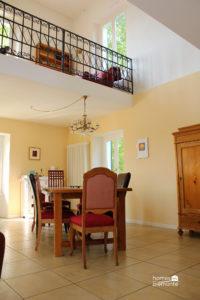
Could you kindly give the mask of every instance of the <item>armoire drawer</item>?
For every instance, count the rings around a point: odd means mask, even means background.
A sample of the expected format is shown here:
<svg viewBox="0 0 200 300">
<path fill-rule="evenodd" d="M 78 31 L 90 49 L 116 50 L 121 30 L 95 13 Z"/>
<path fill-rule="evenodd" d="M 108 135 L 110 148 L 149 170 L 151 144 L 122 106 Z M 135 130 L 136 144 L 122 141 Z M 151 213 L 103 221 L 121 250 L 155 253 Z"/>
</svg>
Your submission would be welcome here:
<svg viewBox="0 0 200 300">
<path fill-rule="evenodd" d="M 200 229 L 200 215 L 179 215 L 179 226 L 181 226 L 185 228 L 192 229 L 192 228 L 195 229 Z"/>
</svg>

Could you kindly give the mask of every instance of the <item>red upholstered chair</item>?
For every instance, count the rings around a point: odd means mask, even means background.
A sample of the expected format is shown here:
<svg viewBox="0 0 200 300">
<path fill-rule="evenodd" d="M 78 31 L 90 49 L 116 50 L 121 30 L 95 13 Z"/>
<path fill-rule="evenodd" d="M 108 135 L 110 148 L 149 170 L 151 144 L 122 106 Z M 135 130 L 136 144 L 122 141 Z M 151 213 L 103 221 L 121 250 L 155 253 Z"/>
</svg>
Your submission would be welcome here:
<svg viewBox="0 0 200 300">
<path fill-rule="evenodd" d="M 35 250 L 39 250 L 38 249 L 40 243 L 41 235 L 42 225 L 48 223 L 48 224 L 53 223 L 54 223 L 54 210 L 48 207 L 49 206 L 45 207 L 41 205 L 39 190 L 40 185 L 39 178 L 38 176 L 34 176 L 33 174 L 30 174 L 30 180 L 31 180 L 34 191 L 35 197 L 36 219 L 36 243 Z M 69 224 L 70 218 L 73 214 L 73 212 L 64 210 L 61 212 L 63 213 L 62 218 L 62 222 L 65 224 Z"/>
<path fill-rule="evenodd" d="M 32 206 L 34 210 L 34 213 L 32 226 L 31 229 L 33 233 L 35 227 L 36 221 L 36 208 L 35 204 L 36 194 L 35 187 L 35 183 L 34 174 L 33 177 L 29 175 L 29 177 L 33 193 L 34 197 L 34 204 L 33 202 Z M 43 208 L 47 208 L 53 210 L 53 202 L 45 202 L 45 196 L 42 192 L 40 182 L 39 180 L 38 183 L 39 197 L 41 205 Z"/>
<path fill-rule="evenodd" d="M 5 248 L 5 238 L 4 234 L 0 232 L 0 277 L 1 279 L 1 275 L 3 263 Z"/>
<path fill-rule="evenodd" d="M 84 174 L 83 188 L 82 211 L 82 215 L 74 216 L 70 218 L 70 234 L 71 254 L 73 253 L 74 245 L 74 241 L 75 233 L 77 232 L 81 233 L 82 243 L 82 251 L 83 265 L 85 269 L 87 268 L 86 263 L 86 235 L 92 233 L 100 232 L 104 232 L 104 249 L 107 253 L 107 240 L 108 232 L 113 232 L 114 244 L 114 253 L 116 265 L 118 265 L 118 261 L 117 232 L 117 204 L 116 200 L 117 194 L 117 174 L 116 174 L 108 169 L 100 167 L 101 168 L 95 168 L 91 170 Z M 104 214 L 108 211 L 111 211 L 113 215 L 113 218 Z"/>
</svg>

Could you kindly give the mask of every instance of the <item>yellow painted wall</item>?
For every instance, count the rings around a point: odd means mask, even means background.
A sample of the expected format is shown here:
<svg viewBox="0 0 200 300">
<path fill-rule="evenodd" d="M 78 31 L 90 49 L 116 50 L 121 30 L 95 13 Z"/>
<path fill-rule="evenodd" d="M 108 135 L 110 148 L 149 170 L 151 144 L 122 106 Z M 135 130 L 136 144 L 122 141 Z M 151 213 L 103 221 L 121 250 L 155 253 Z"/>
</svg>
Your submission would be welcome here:
<svg viewBox="0 0 200 300">
<path fill-rule="evenodd" d="M 133 107 L 113 113 L 99 120 L 100 126 L 98 134 L 119 129 L 124 129 L 125 159 L 126 171 L 130 171 L 132 175 L 131 186 L 134 191 L 127 194 L 127 210 L 126 212 L 127 220 L 158 224 L 177 225 L 177 200 L 176 177 L 176 169 L 175 154 L 172 133 L 180 127 L 200 123 L 200 72 L 195 74 L 179 79 L 134 96 L 134 103 Z M 138 138 L 149 137 L 149 159 L 136 159 L 136 143 Z M 69 137 L 68 141 L 73 141 L 73 137 Z M 77 136 L 75 141 L 78 142 Z"/>
<path fill-rule="evenodd" d="M 9 209 L 9 217 L 18 216 L 20 215 L 20 177 L 31 170 L 35 170 L 40 173 L 41 167 L 46 175 L 48 170 L 52 166 L 64 169 L 66 174 L 66 155 L 67 135 L 66 128 L 38 124 L 7 119 L 0 119 L 0 133 L 7 133 L 11 134 L 10 163 L 10 186 Z M 28 152 L 30 146 L 41 148 L 41 160 L 37 161 L 29 160 Z"/>
<path fill-rule="evenodd" d="M 101 132 L 124 128 L 125 158 L 126 171 L 130 171 L 132 175 L 131 185 L 134 191 L 127 194 L 127 219 L 145 222 L 159 223 L 171 225 L 177 224 L 177 200 L 176 177 L 176 169 L 175 154 L 172 133 L 181 127 L 198 123 L 200 123 L 200 73 L 196 73 L 191 75 L 163 85 L 138 95 L 134 96 L 134 107 L 114 113 L 100 120 Z M 136 159 L 136 143 L 138 138 L 149 137 L 149 159 Z"/>
</svg>

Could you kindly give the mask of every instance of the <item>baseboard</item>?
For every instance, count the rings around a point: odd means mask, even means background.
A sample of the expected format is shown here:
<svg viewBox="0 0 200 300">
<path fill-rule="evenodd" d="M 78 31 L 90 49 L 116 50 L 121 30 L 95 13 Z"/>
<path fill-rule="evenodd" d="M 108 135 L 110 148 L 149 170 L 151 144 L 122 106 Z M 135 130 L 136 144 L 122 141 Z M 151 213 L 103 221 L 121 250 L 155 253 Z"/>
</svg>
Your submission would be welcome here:
<svg viewBox="0 0 200 300">
<path fill-rule="evenodd" d="M 169 224 L 158 223 L 145 221 L 141 220 L 133 219 L 126 219 L 126 223 L 131 224 L 135 224 L 146 225 L 154 227 L 157 227 L 169 229 L 177 229 L 177 225 Z"/>
</svg>

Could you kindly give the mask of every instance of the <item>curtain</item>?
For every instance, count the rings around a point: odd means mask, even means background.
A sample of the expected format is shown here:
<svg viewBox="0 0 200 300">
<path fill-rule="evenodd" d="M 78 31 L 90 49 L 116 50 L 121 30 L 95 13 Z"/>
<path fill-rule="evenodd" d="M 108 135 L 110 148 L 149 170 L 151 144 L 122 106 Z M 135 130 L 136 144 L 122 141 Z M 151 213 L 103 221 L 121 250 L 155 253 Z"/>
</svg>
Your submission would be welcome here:
<svg viewBox="0 0 200 300">
<path fill-rule="evenodd" d="M 81 144 L 76 144 L 68 145 L 67 148 L 67 182 L 68 186 L 82 186 L 83 184 L 83 174 L 87 171 L 88 171 L 90 167 L 89 158 L 89 143 L 79 143 Z"/>
</svg>

